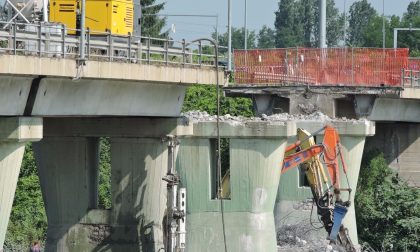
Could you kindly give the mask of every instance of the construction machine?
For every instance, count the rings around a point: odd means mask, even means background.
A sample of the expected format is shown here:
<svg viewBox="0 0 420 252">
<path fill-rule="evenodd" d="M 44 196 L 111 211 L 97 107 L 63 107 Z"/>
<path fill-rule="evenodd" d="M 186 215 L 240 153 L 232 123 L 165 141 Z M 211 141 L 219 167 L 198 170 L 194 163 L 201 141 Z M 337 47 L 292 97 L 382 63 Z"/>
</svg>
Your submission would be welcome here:
<svg viewBox="0 0 420 252">
<path fill-rule="evenodd" d="M 312 192 L 314 204 L 317 206 L 317 213 L 323 225 L 329 236 L 328 239 L 333 243 L 340 245 L 348 251 L 357 251 L 348 234 L 348 230 L 342 225 L 342 221 L 350 204 L 351 188 L 342 188 L 340 184 L 340 166 L 347 179 L 347 185 L 349 186 L 347 175 L 347 168 L 343 156 L 340 143 L 340 138 L 336 129 L 330 126 L 326 126 L 312 134 L 303 129 L 297 129 L 297 135 L 298 141 L 286 148 L 282 169 L 282 173 L 286 172 L 291 169 L 300 166 L 305 172 L 306 177 Z M 324 137 L 322 143 L 317 144 L 313 136 L 324 132 Z M 341 196 L 342 191 L 348 191 L 348 198 L 345 202 Z"/>
</svg>

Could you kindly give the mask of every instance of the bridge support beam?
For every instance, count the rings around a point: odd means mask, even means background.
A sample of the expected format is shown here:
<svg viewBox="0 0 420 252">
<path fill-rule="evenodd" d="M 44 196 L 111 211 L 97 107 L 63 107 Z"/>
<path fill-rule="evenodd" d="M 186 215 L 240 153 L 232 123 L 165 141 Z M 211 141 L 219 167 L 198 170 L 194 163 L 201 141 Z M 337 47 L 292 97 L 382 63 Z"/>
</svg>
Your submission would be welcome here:
<svg viewBox="0 0 420 252">
<path fill-rule="evenodd" d="M 345 218 L 342 223 L 349 229 L 350 236 L 354 244 L 358 244 L 356 221 L 354 206 L 354 200 L 360 168 L 366 137 L 371 136 L 375 134 L 375 127 L 374 123 L 367 121 L 352 122 L 334 121 L 331 123 L 338 129 L 341 140 L 343 154 L 348 170 L 349 186 L 352 190 L 352 194 L 350 199 L 351 205 Z M 309 219 L 312 218 L 312 223 L 317 223 L 316 211 L 314 208 L 311 218 L 312 201 L 312 195 L 309 187 L 305 186 L 304 182 L 298 169 L 293 169 L 283 174 L 280 181 L 279 190 L 277 196 L 275 213 L 277 229 L 286 224 L 293 224 L 300 223 L 300 225 L 307 225 L 308 229 L 312 229 Z M 306 129 L 310 132 L 314 132 L 324 126 L 324 123 L 314 122 L 297 122 L 297 127 Z M 342 187 L 347 187 L 348 184 L 346 180 L 345 175 L 340 173 L 340 182 Z M 326 238 L 328 234 L 322 229 L 313 235 Z M 348 200 L 348 194 L 343 192 L 342 199 Z M 322 141 L 323 136 L 321 135 L 316 137 L 318 142 Z M 293 143 L 296 139 L 290 139 L 288 143 Z"/>
<path fill-rule="evenodd" d="M 0 199 L 0 252 L 4 244 L 9 218 L 11 211 L 16 187 L 25 147 L 27 142 L 39 141 L 42 137 L 42 118 L 37 118 L 14 117 L 12 118 L 0 118 Z"/>
</svg>

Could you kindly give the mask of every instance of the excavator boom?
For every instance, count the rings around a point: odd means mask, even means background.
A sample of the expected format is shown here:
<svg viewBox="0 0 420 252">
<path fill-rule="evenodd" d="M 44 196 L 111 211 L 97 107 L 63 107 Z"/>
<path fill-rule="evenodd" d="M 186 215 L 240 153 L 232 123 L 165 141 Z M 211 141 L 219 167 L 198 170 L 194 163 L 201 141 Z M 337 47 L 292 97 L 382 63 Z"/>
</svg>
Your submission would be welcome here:
<svg viewBox="0 0 420 252">
<path fill-rule="evenodd" d="M 340 195 L 341 191 L 345 191 L 352 192 L 347 188 L 344 189 L 340 187 L 340 179 L 339 174 L 340 162 L 344 173 L 347 177 L 347 170 L 341 150 L 339 134 L 336 129 L 330 126 L 326 126 L 314 134 L 324 131 L 324 138 L 321 144 L 316 144 L 313 135 L 303 129 L 298 129 L 297 134 L 298 141 L 287 147 L 281 172 L 283 173 L 295 167 L 299 166 L 304 170 L 312 192 L 314 201 L 317 207 L 317 212 L 328 234 L 331 241 L 337 242 L 341 245 L 348 251 L 356 251 L 351 241 L 346 228 L 340 224 L 346 212 L 350 201 L 342 202 Z M 329 175 L 328 179 L 324 170 L 324 165 Z M 330 187 L 334 189 L 332 193 Z"/>
</svg>

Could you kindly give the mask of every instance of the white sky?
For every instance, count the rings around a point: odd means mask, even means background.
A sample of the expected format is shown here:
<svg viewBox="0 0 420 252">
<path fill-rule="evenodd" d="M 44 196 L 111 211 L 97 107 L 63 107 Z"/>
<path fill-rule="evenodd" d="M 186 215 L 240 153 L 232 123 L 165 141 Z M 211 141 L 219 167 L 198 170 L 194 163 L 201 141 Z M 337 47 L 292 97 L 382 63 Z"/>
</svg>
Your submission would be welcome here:
<svg viewBox="0 0 420 252">
<path fill-rule="evenodd" d="M 184 14 L 207 15 L 218 15 L 219 26 L 219 30 L 222 34 L 226 30 L 227 22 L 227 6 L 228 0 L 166 0 L 165 10 L 161 13 L 168 14 Z M 216 21 L 215 18 L 168 17 L 168 26 L 175 25 L 175 32 L 172 36 L 178 39 L 179 37 L 190 39 L 205 36 L 209 36 L 214 29 Z M 278 8 L 278 0 L 247 0 L 248 6 L 248 29 L 258 31 L 263 25 L 274 26 L 274 21 L 275 17 L 274 13 Z M 376 8 L 379 13 L 382 13 L 382 2 L 385 1 L 385 15 L 402 15 L 406 10 L 410 0 L 370 0 L 369 2 Z M 232 0 L 232 23 L 234 27 L 244 27 L 244 6 L 245 0 Z M 355 0 L 335 0 L 337 6 L 342 12 L 344 9 L 345 2 L 348 9 Z"/>
</svg>

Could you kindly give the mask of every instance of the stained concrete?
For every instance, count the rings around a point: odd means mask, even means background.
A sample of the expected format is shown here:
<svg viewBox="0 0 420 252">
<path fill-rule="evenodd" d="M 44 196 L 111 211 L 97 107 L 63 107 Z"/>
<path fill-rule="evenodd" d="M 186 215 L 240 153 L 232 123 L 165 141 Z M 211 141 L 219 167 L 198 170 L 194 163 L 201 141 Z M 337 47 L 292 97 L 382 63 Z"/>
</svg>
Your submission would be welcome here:
<svg viewBox="0 0 420 252">
<path fill-rule="evenodd" d="M 27 142 L 38 141 L 42 138 L 42 118 L 28 118 L 12 117 L 10 118 L 0 118 L 0 251 L 3 246 L 10 214 L 11 212 L 16 186 L 24 152 L 25 145 Z"/>
<path fill-rule="evenodd" d="M 349 185 L 353 192 L 350 199 L 351 205 L 347 214 L 343 222 L 345 226 L 349 229 L 349 233 L 353 243 L 358 244 L 356 221 L 354 210 L 354 197 L 356 190 L 362 156 L 366 137 L 371 136 L 375 134 L 375 124 L 369 121 L 362 120 L 358 121 L 333 121 L 327 123 L 334 126 L 338 131 L 340 135 L 343 153 L 348 170 Z M 299 174 L 298 169 L 294 169 L 283 174 L 281 178 L 277 196 L 275 214 L 277 227 L 290 223 L 293 224 L 303 221 L 309 223 L 312 205 L 310 201 L 306 200 L 313 198 L 309 187 L 304 187 L 299 185 Z M 296 127 L 303 128 L 310 132 L 314 132 L 324 126 L 326 122 L 296 121 Z M 347 186 L 347 182 L 344 175 L 340 173 L 340 182 L 343 188 Z M 314 223 L 318 223 L 316 214 L 313 213 L 312 219 Z M 321 142 L 323 137 L 322 135 L 317 135 L 317 141 Z M 289 145 L 297 140 L 290 137 Z M 343 199 L 348 199 L 346 193 L 343 193 Z M 320 233 L 324 232 L 321 229 Z M 325 233 L 325 237 L 328 235 Z"/>
<path fill-rule="evenodd" d="M 161 179 L 166 174 L 167 161 L 167 145 L 161 138 L 167 134 L 174 133 L 188 135 L 193 129 L 187 130 L 182 119 L 119 118 L 46 118 L 45 139 L 34 146 L 48 221 L 46 251 L 159 251 L 163 246 L 162 222 L 166 207 L 166 185 Z M 112 208 L 105 210 L 97 207 L 98 147 L 99 136 L 110 136 L 111 152 L 111 180 Z"/>
<path fill-rule="evenodd" d="M 183 186 L 187 188 L 187 251 L 224 251 L 224 246 L 221 204 L 223 204 L 224 222 L 226 241 L 228 251 L 276 251 L 276 241 L 273 211 L 280 175 L 280 169 L 288 133 L 287 126 L 283 124 L 271 125 L 267 122 L 262 122 L 251 124 L 222 123 L 220 131 L 222 138 L 229 138 L 230 145 L 230 178 L 231 198 L 221 201 L 214 198 L 216 188 L 212 182 L 215 178 L 215 154 L 211 138 L 215 137 L 216 126 L 214 122 L 199 122 L 194 124 L 194 135 L 187 138 L 182 138 L 177 160 L 177 166 Z M 263 128 L 272 127 L 271 132 L 276 128 L 277 135 L 268 133 L 264 138 Z M 261 130 L 249 130 L 248 127 L 253 127 Z"/>
<path fill-rule="evenodd" d="M 6 55 L 0 55 L 0 74 L 8 76 L 24 76 L 29 77 L 38 76 L 57 77 L 66 79 L 70 79 L 78 76 L 89 79 L 99 79 L 129 81 L 144 81 L 150 83 L 165 83 L 173 85 L 186 84 L 186 85 L 195 84 L 216 84 L 216 72 L 214 67 L 203 67 L 183 65 L 171 65 L 145 64 L 134 64 L 118 62 L 98 61 L 86 61 L 86 66 L 80 69 L 76 69 L 77 63 L 76 59 L 49 58 L 34 56 L 12 55 Z M 218 75 L 221 84 L 224 83 L 225 76 L 221 68 Z"/>
<path fill-rule="evenodd" d="M 378 150 L 384 153 L 384 156 L 391 168 L 398 172 L 399 176 L 409 183 L 411 186 L 420 187 L 420 170 L 419 166 L 420 162 L 420 124 L 416 123 L 392 122 L 381 122 L 376 124 L 377 129 L 375 136 L 367 138 L 366 145 L 366 151 L 373 151 Z"/>
</svg>

